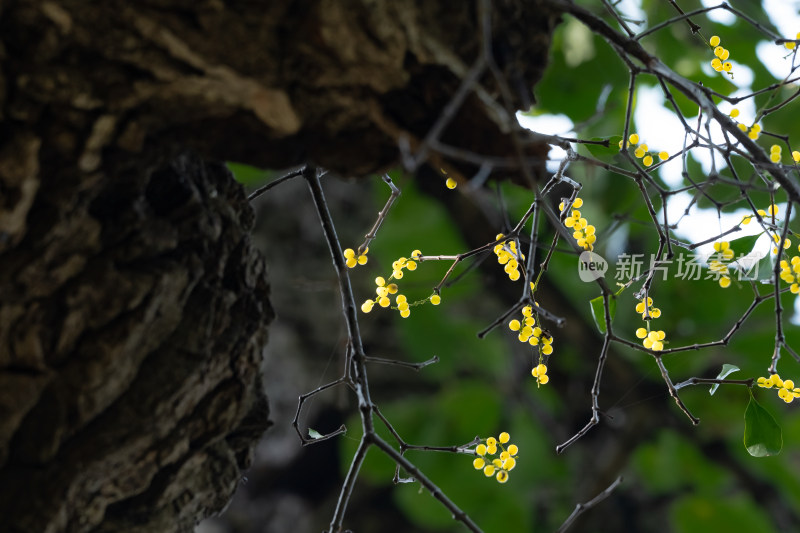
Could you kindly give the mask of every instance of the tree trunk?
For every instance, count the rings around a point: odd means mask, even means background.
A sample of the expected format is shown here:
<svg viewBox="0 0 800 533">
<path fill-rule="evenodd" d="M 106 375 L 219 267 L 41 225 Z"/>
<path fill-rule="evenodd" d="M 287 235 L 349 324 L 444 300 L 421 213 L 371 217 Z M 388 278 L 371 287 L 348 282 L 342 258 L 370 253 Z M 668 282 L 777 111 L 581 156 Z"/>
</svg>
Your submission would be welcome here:
<svg viewBox="0 0 800 533">
<path fill-rule="evenodd" d="M 400 143 L 415 147 L 434 123 L 481 50 L 477 3 L 439 3 L 420 0 L 259 2 L 155 0 L 144 2 L 60 0 L 7 0 L 0 4 L 0 499 L 0 515 L 9 531 L 184 531 L 227 504 L 249 460 L 252 445 L 269 424 L 259 365 L 271 312 L 263 264 L 248 241 L 254 217 L 241 189 L 217 160 L 238 161 L 265 167 L 285 167 L 309 160 L 342 172 L 363 175 L 397 163 Z M 494 58 L 514 85 L 513 106 L 526 107 L 542 72 L 555 16 L 532 2 L 493 2 Z M 441 141 L 457 149 L 495 156 L 515 156 L 500 110 L 485 105 L 481 91 L 493 96 L 499 89 L 485 75 L 442 133 Z M 544 156 L 547 148 L 529 144 L 530 154 Z M 446 164 L 445 158 L 432 153 L 432 165 Z"/>
</svg>

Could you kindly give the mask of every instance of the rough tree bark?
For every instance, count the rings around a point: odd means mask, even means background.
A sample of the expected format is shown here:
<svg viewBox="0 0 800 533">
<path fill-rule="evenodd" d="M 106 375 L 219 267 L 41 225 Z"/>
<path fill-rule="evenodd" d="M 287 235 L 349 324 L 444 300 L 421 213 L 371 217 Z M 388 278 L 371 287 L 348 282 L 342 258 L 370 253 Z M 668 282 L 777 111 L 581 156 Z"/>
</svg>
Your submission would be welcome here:
<svg viewBox="0 0 800 533">
<path fill-rule="evenodd" d="M 258 363 L 271 313 L 263 265 L 248 241 L 253 216 L 241 189 L 217 160 L 234 160 L 267 167 L 284 167 L 308 161 L 349 174 L 363 175 L 397 163 L 399 138 L 414 146 L 430 128 L 480 51 L 477 2 L 450 3 L 407 0 L 295 1 L 255 2 L 170 0 L 87 2 L 76 0 L 8 0 L 0 4 L 0 498 L 0 515 L 10 531 L 184 531 L 226 504 L 248 462 L 252 445 L 269 423 Z M 533 85 L 541 75 L 555 16 L 534 2 L 508 0 L 492 4 L 495 59 L 514 83 L 514 106 L 528 106 Z M 515 154 L 497 110 L 472 93 L 443 134 L 446 144 L 488 155 Z M 497 89 L 486 77 L 481 89 L 492 95 Z M 543 155 L 545 148 L 532 146 L 531 153 Z"/>
</svg>

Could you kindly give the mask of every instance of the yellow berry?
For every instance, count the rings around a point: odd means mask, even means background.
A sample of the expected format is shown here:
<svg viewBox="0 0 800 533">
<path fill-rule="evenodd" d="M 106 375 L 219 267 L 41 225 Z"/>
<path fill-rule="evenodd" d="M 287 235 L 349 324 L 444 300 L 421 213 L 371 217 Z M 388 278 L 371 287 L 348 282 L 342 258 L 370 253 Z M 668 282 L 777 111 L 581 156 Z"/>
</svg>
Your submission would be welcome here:
<svg viewBox="0 0 800 533">
<path fill-rule="evenodd" d="M 347 248 L 349 249 L 344 250 L 344 256 L 347 260 L 348 259 L 355 257 L 355 251 L 351 248 Z"/>
<path fill-rule="evenodd" d="M 774 163 L 779 163 L 781 159 L 781 153 L 779 152 L 772 152 L 770 155 L 770 160 Z"/>
<path fill-rule="evenodd" d="M 720 59 L 716 57 L 711 61 L 711 65 L 714 70 L 718 72 L 722 70 L 722 63 Z"/>
<path fill-rule="evenodd" d="M 514 444 L 510 444 L 507 449 L 509 454 L 512 456 L 513 456 L 517 455 L 518 451 L 518 446 Z"/>
<path fill-rule="evenodd" d="M 541 384 L 543 385 L 549 382 L 549 376 L 545 374 L 546 375 L 539 376 L 538 379 L 539 384 Z"/>
<path fill-rule="evenodd" d="M 377 286 L 381 287 L 385 285 L 385 279 L 382 277 L 376 277 L 375 282 Z"/>
<path fill-rule="evenodd" d="M 379 302 L 378 302 L 380 306 L 385 308 L 389 306 L 390 304 L 391 303 L 389 298 L 385 296 L 381 298 L 380 298 Z"/>
<path fill-rule="evenodd" d="M 509 329 L 513 331 L 519 331 L 521 324 L 519 320 L 514 319 L 509 322 Z"/>
<path fill-rule="evenodd" d="M 492 465 L 486 465 L 483 470 L 486 477 L 491 477 L 494 475 L 495 471 L 495 467 Z"/>
<path fill-rule="evenodd" d="M 630 143 L 634 145 L 639 143 L 639 135 L 634 133 L 629 136 L 629 139 Z M 581 206 L 577 206 L 575 207 L 579 207 Z"/>
<path fill-rule="evenodd" d="M 635 157 L 640 158 L 641 158 L 645 155 L 646 151 L 646 150 L 641 147 L 638 147 L 635 151 L 634 153 Z"/>
<path fill-rule="evenodd" d="M 397 284 L 391 283 L 393 284 L 388 285 L 387 289 L 389 294 L 396 294 L 398 291 L 399 290 Z"/>
<path fill-rule="evenodd" d="M 346 262 L 346 266 L 349 268 L 354 268 L 358 263 L 357 259 L 354 257 L 350 257 L 352 258 L 347 258 Z"/>
<path fill-rule="evenodd" d="M 652 165 L 653 164 L 653 160 L 652 156 L 648 155 L 643 158 L 642 162 L 645 167 L 648 167 Z"/>
<path fill-rule="evenodd" d="M 728 59 L 730 55 L 730 53 L 728 49 L 724 49 L 722 53 L 719 57 L 722 61 L 724 61 Z"/>
<path fill-rule="evenodd" d="M 660 151 L 658 155 L 661 160 L 664 161 L 670 158 L 668 152 L 664 151 Z"/>
<path fill-rule="evenodd" d="M 727 61 L 723 63 L 722 67 L 725 72 L 730 72 L 732 69 L 732 64 L 729 62 Z"/>
<path fill-rule="evenodd" d="M 478 457 L 473 460 L 473 465 L 476 470 L 482 470 L 485 465 L 485 461 L 482 457 Z"/>
<path fill-rule="evenodd" d="M 551 344 L 544 344 L 541 348 L 541 350 L 544 355 L 548 355 L 552 354 L 553 350 L 553 349 Z"/>
<path fill-rule="evenodd" d="M 434 295 L 430 297 L 430 302 L 434 305 L 439 305 L 441 301 L 441 297 L 437 294 L 434 294 Z"/>
<path fill-rule="evenodd" d="M 728 276 L 724 276 L 719 279 L 719 283 L 720 287 L 724 288 L 728 288 L 731 284 L 731 280 Z"/>
<path fill-rule="evenodd" d="M 487 452 L 487 448 L 485 444 L 479 444 L 476 448 L 476 454 L 480 456 L 484 456 Z"/>
<path fill-rule="evenodd" d="M 366 255 L 362 255 L 360 256 L 359 256 L 357 261 L 359 265 L 363 265 L 367 263 L 368 262 L 368 258 Z"/>
<path fill-rule="evenodd" d="M 718 36 L 715 35 L 711 37 L 709 41 L 709 44 L 714 47 L 718 46 L 720 44 L 721 40 L 719 36 Z"/>
<path fill-rule="evenodd" d="M 375 303 L 371 300 L 367 300 L 362 304 L 361 308 L 362 312 L 366 313 L 370 312 L 374 304 Z"/>
<path fill-rule="evenodd" d="M 506 432 L 502 432 L 498 437 L 499 442 L 503 444 L 507 443 L 510 439 L 510 435 Z"/>
<path fill-rule="evenodd" d="M 717 45 L 714 50 L 714 55 L 719 58 L 723 55 L 725 49 L 722 47 L 718 45 Z"/>
<path fill-rule="evenodd" d="M 446 181 L 446 184 L 447 188 L 452 189 L 456 188 L 457 184 L 457 183 L 453 178 L 449 177 L 448 177 Z"/>
<path fill-rule="evenodd" d="M 737 108 L 733 108 L 730 113 L 729 115 L 731 118 L 735 118 L 738 117 L 740 112 L 739 111 Z"/>
<path fill-rule="evenodd" d="M 496 479 L 499 483 L 506 483 L 508 480 L 509 475 L 507 471 L 503 470 L 501 470 L 497 472 Z"/>
<path fill-rule="evenodd" d="M 800 162 L 800 151 L 793 151 L 792 154 L 793 160 L 796 162 Z"/>
<path fill-rule="evenodd" d="M 578 208 L 582 207 L 583 203 L 583 200 L 579 197 L 578 197 L 574 200 L 573 205 L 574 208 Z"/>
<path fill-rule="evenodd" d="M 638 328 L 636 331 L 636 336 L 641 339 L 645 338 L 648 334 L 646 329 L 644 328 Z"/>
</svg>

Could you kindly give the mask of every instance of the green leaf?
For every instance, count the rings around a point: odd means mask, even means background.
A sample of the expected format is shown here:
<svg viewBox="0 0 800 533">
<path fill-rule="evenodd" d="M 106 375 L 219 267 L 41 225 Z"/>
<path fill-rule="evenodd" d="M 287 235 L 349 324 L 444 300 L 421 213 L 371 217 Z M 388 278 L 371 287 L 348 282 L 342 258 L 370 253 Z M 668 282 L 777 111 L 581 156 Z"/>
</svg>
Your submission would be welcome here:
<svg viewBox="0 0 800 533">
<path fill-rule="evenodd" d="M 270 171 L 261 169 L 240 163 L 228 162 L 226 165 L 233 175 L 235 180 L 246 186 L 254 186 L 263 183 L 269 178 L 272 173 Z"/>
<path fill-rule="evenodd" d="M 761 233 L 754 235 L 740 238 L 729 241 L 730 246 L 737 256 L 749 254 L 753 249 L 757 240 L 761 235 Z"/>
<path fill-rule="evenodd" d="M 608 138 L 600 137 L 592 137 L 590 141 L 607 142 L 608 146 L 597 144 L 586 144 L 584 145 L 591 154 L 597 157 L 611 155 L 619 153 L 619 144 L 623 137 L 617 135 Z"/>
<path fill-rule="evenodd" d="M 750 455 L 756 457 L 762 457 L 776 455 L 780 453 L 782 446 L 782 434 L 781 429 L 774 419 L 754 398 L 751 390 L 749 402 L 744 415 L 745 419 L 744 445 Z"/>
<path fill-rule="evenodd" d="M 723 364 L 722 368 L 716 379 L 723 379 L 732 373 L 740 370 L 740 368 L 734 365 L 727 364 Z M 715 393 L 719 385 L 720 384 L 716 383 L 712 385 L 712 386 L 709 392 L 711 396 Z"/>
<path fill-rule="evenodd" d="M 603 334 L 605 334 L 606 330 L 603 296 L 602 295 L 591 300 L 590 304 L 593 318 L 599 330 Z M 609 314 L 612 321 L 615 315 L 616 307 L 616 299 L 613 295 L 609 297 Z"/>
<path fill-rule="evenodd" d="M 323 435 L 317 431 L 311 428 L 308 428 L 308 432 L 309 438 L 314 439 L 318 439 L 323 437 Z"/>
</svg>

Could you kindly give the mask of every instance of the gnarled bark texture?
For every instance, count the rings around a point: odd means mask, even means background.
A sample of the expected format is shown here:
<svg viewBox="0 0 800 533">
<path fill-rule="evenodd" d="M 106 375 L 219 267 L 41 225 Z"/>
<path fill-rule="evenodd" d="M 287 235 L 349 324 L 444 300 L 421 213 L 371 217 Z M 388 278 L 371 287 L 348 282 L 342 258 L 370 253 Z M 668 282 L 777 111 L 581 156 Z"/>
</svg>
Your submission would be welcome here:
<svg viewBox="0 0 800 533">
<path fill-rule="evenodd" d="M 189 531 L 198 519 L 225 506 L 248 464 L 252 445 L 267 426 L 267 406 L 258 365 L 270 315 L 263 265 L 248 241 L 252 215 L 241 190 L 221 164 L 207 164 L 189 155 L 147 173 L 119 171 L 73 187 L 64 187 L 40 173 L 41 189 L 32 204 L 23 237 L 2 255 L 0 266 L 0 441 L 0 512 L 8 531 Z"/>
<path fill-rule="evenodd" d="M 266 167 L 283 167 L 308 161 L 349 174 L 366 174 L 397 163 L 401 137 L 413 147 L 427 133 L 480 52 L 478 2 L 447 3 L 418 0 L 280 1 L 268 2 L 149 0 L 145 2 L 61 0 L 7 0 L 0 4 L 0 515 L 9 531 L 182 531 L 226 505 L 248 461 L 252 445 L 268 425 L 266 401 L 258 369 L 271 313 L 263 265 L 248 241 L 253 216 L 241 189 L 217 160 L 233 160 Z M 495 59 L 513 85 L 514 106 L 526 106 L 543 68 L 555 16 L 534 2 L 508 0 L 492 3 Z M 441 135 L 443 142 L 460 149 L 497 157 L 517 154 L 498 110 L 479 96 L 496 94 L 498 89 L 486 75 Z"/>
</svg>

